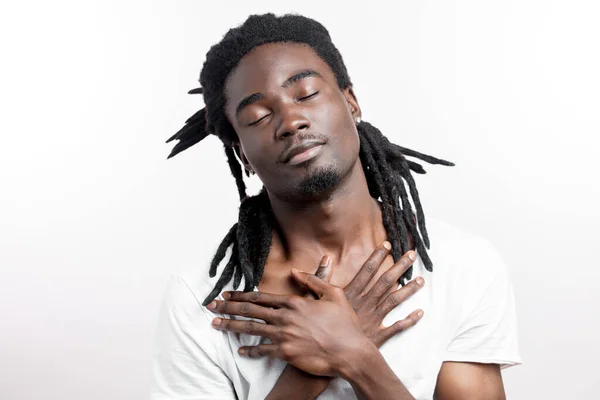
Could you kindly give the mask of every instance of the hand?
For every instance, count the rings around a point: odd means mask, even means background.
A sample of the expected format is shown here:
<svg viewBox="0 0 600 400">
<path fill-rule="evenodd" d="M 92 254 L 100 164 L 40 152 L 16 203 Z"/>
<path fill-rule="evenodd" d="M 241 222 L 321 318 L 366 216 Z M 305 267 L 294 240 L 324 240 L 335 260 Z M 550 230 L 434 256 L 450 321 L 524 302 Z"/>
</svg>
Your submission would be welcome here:
<svg viewBox="0 0 600 400">
<path fill-rule="evenodd" d="M 423 277 L 418 277 L 397 290 L 397 281 L 406 271 L 416 259 L 417 254 L 413 251 L 406 252 L 402 258 L 380 277 L 373 287 L 365 295 L 364 291 L 375 275 L 388 255 L 391 248 L 390 243 L 386 241 L 376 248 L 353 279 L 344 289 L 344 293 L 358 316 L 361 329 L 371 340 L 379 348 L 391 337 L 415 325 L 422 315 L 422 310 L 415 310 L 404 319 L 399 321 L 388 327 L 382 325 L 383 320 L 389 312 L 417 291 L 424 285 Z M 330 263 L 326 263 L 326 257 L 324 257 L 314 275 L 329 283 L 333 270 Z M 315 294 L 309 291 L 304 297 L 315 298 Z"/>
<path fill-rule="evenodd" d="M 397 281 L 408 269 L 416 259 L 416 252 L 411 250 L 404 254 L 389 270 L 382 274 L 376 283 L 367 293 L 363 293 L 369 283 L 376 274 L 391 249 L 390 243 L 386 241 L 375 250 L 353 279 L 344 289 L 345 295 L 355 311 L 359 319 L 362 330 L 379 349 L 389 338 L 415 325 L 423 314 L 423 310 L 415 310 L 404 319 L 396 322 L 388 327 L 382 325 L 383 320 L 388 313 L 425 285 L 422 277 L 418 277 L 397 290 Z"/>
<path fill-rule="evenodd" d="M 290 364 L 286 364 L 284 369 L 266 398 L 266 400 L 284 399 L 289 400 L 299 400 L 316 399 L 327 387 L 332 378 L 328 376 L 318 376 L 309 374 L 301 370 Z M 333 270 L 330 262 L 324 257 L 314 275 L 329 283 Z M 306 298 L 316 298 L 318 297 L 309 291 L 303 296 Z M 250 347 L 246 347 L 245 351 L 251 351 Z"/>
<path fill-rule="evenodd" d="M 357 316 L 342 289 L 332 285 L 315 276 L 292 269 L 292 276 L 299 282 L 307 287 L 318 296 L 319 300 L 305 298 L 293 295 L 279 295 L 257 292 L 231 292 L 228 300 L 212 302 L 209 308 L 224 314 L 242 315 L 263 320 L 265 324 L 252 321 L 243 321 L 220 318 L 215 318 L 213 325 L 216 329 L 261 336 L 269 338 L 273 343 L 255 346 L 248 350 L 241 348 L 239 353 L 254 357 L 267 356 L 281 359 L 310 374 L 325 376 L 337 376 L 347 361 L 347 355 L 360 349 L 374 345 L 362 332 Z M 339 337 L 339 332 L 343 332 L 343 341 Z"/>
<path fill-rule="evenodd" d="M 321 260 L 317 269 L 314 275 L 324 281 L 329 283 L 331 279 L 332 275 L 333 269 L 331 265 L 331 262 L 328 256 L 324 256 Z M 309 290 L 303 297 L 313 299 L 318 299 L 318 295 Z"/>
<path fill-rule="evenodd" d="M 378 348 L 394 335 L 416 324 L 422 315 L 418 315 L 421 310 L 416 310 L 407 317 L 388 327 L 382 326 L 382 321 L 389 312 L 420 288 L 424 282 L 420 277 L 410 282 L 400 289 L 396 290 L 399 277 L 409 268 L 413 261 L 411 257 L 416 258 L 416 254 L 412 251 L 408 252 L 393 266 L 380 277 L 376 283 L 367 293 L 362 293 L 376 274 L 389 252 L 389 243 L 385 242 L 378 247 L 363 265 L 355 277 L 344 289 L 344 294 L 356 313 L 361 329 Z M 330 280 L 332 269 L 325 256 L 315 274 L 315 275 L 326 281 Z M 247 352 L 251 356 L 269 355 L 262 354 L 260 349 L 253 347 L 244 347 L 239 350 Z M 248 316 L 249 305 L 244 305 L 235 312 L 220 311 L 226 313 Z M 251 298 L 246 299 L 236 297 L 235 301 L 255 301 Z M 306 297 L 313 298 L 315 294 L 309 293 Z M 223 297 L 228 297 L 226 292 Z M 256 318 L 263 319 L 257 315 Z M 246 293 L 252 295 L 256 293 Z"/>
</svg>

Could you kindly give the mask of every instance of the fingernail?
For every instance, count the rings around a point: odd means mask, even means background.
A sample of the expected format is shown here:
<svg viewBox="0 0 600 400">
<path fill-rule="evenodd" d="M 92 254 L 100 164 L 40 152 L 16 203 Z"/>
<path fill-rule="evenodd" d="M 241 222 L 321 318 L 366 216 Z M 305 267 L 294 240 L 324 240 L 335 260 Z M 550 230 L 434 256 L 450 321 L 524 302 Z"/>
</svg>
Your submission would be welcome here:
<svg viewBox="0 0 600 400">
<path fill-rule="evenodd" d="M 390 242 L 388 241 L 384 241 L 383 243 L 383 247 L 387 249 L 387 250 L 391 250 L 392 247 Z"/>
<path fill-rule="evenodd" d="M 300 273 L 298 272 L 300 272 L 297 268 L 293 267 L 291 268 L 292 272 Z"/>
<path fill-rule="evenodd" d="M 408 257 L 413 261 L 415 261 L 417 257 L 416 252 L 412 251 L 411 251 L 408 253 Z"/>
<path fill-rule="evenodd" d="M 224 292 L 223 291 L 222 296 L 225 300 L 228 300 L 230 298 L 231 294 L 230 292 Z"/>
<path fill-rule="evenodd" d="M 216 308 L 216 303 L 217 302 L 213 301 L 206 306 L 209 310 L 212 310 Z"/>
<path fill-rule="evenodd" d="M 419 286 L 423 286 L 424 282 L 424 279 L 422 277 L 418 277 L 417 276 L 416 281 Z"/>
<path fill-rule="evenodd" d="M 421 309 L 417 314 L 417 315 L 420 319 L 423 315 L 424 313 Z"/>
<path fill-rule="evenodd" d="M 221 324 L 222 320 L 219 318 L 215 318 L 212 322 L 213 326 L 219 326 Z"/>
<path fill-rule="evenodd" d="M 331 261 L 331 260 L 329 256 L 325 255 L 322 259 L 319 266 L 324 267 L 328 267 Z"/>
<path fill-rule="evenodd" d="M 243 348 L 240 348 L 238 352 L 239 352 L 240 355 L 245 355 L 247 352 L 247 350 Z"/>
</svg>

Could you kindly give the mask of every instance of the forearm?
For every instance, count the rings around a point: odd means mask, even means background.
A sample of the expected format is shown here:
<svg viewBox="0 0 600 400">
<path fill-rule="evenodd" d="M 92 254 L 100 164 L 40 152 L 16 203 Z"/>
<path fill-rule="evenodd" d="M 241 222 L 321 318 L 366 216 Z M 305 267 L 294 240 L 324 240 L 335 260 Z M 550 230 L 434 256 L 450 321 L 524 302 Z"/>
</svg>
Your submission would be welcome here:
<svg viewBox="0 0 600 400">
<path fill-rule="evenodd" d="M 307 373 L 289 364 L 288 364 L 278 379 L 274 387 L 266 398 L 268 400 L 276 400 L 280 399 L 291 400 L 309 400 L 316 399 L 327 387 L 332 378 L 328 377 L 316 376 Z"/>
<path fill-rule="evenodd" d="M 414 400 L 414 398 L 389 366 L 379 351 L 375 346 L 366 346 L 356 350 L 358 351 L 344 366 L 340 371 L 340 375 L 350 383 L 359 399 L 373 399 Z"/>
</svg>

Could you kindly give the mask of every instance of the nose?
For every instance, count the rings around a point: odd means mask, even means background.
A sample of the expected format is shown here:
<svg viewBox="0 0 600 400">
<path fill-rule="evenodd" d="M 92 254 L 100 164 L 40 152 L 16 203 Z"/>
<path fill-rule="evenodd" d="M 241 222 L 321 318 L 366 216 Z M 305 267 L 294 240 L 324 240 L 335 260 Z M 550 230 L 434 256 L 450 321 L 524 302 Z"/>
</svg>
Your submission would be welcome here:
<svg viewBox="0 0 600 400">
<path fill-rule="evenodd" d="M 281 140 L 307 129 L 310 127 L 310 121 L 302 110 L 302 108 L 296 104 L 286 104 L 281 107 L 281 121 L 276 132 L 276 139 Z"/>
</svg>

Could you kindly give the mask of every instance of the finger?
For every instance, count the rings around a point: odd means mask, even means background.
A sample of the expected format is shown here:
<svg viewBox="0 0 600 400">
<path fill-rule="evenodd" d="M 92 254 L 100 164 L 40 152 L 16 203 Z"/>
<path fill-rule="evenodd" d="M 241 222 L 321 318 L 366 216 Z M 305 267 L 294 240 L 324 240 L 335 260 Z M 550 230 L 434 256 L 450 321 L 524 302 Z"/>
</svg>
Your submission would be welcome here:
<svg viewBox="0 0 600 400">
<path fill-rule="evenodd" d="M 377 334 L 373 336 L 373 342 L 378 348 L 382 345 L 393 336 L 399 333 L 404 331 L 413 326 L 422 318 L 423 314 L 423 310 L 415 310 L 404 319 L 396 322 L 390 326 L 380 330 Z"/>
<path fill-rule="evenodd" d="M 331 260 L 328 256 L 324 256 L 321 261 L 317 270 L 314 275 L 327 282 L 330 282 L 331 275 L 333 270 L 331 266 Z"/>
<path fill-rule="evenodd" d="M 289 308 L 289 295 L 280 295 L 262 292 L 258 291 L 254 292 L 247 292 L 231 291 L 229 292 L 223 292 L 223 298 L 230 301 L 244 302 L 248 302 L 264 306 L 276 308 L 280 308 L 284 307 Z"/>
<path fill-rule="evenodd" d="M 314 275 L 310 274 L 300 271 L 295 268 L 292 268 L 292 275 L 297 281 L 305 286 L 314 293 L 320 298 L 331 291 L 334 286 L 320 279 Z"/>
<path fill-rule="evenodd" d="M 416 258 L 416 252 L 410 250 L 401 257 L 390 269 L 380 276 L 378 280 L 365 296 L 369 298 L 376 304 L 380 302 L 381 298 L 391 286 L 396 286 L 399 278 L 411 265 Z"/>
<path fill-rule="evenodd" d="M 275 341 L 279 334 L 279 329 L 275 326 L 249 320 L 235 320 L 223 318 L 214 318 L 212 324 L 215 329 L 233 332 L 265 337 Z"/>
<path fill-rule="evenodd" d="M 257 318 L 269 322 L 273 322 L 275 315 L 278 311 L 274 309 L 248 302 L 225 301 L 215 300 L 207 306 L 208 309 L 224 314 L 235 315 L 253 318 Z"/>
<path fill-rule="evenodd" d="M 409 297 L 418 291 L 425 283 L 423 277 L 418 277 L 405 285 L 401 288 L 389 294 L 381 300 L 377 307 L 377 313 L 383 318 L 392 310 L 407 299 Z"/>
<path fill-rule="evenodd" d="M 243 346 L 238 349 L 238 353 L 243 356 L 246 356 L 251 358 L 268 357 L 274 358 L 275 357 L 279 358 L 279 344 L 261 344 L 256 346 Z"/>
<path fill-rule="evenodd" d="M 331 275 L 333 270 L 331 267 L 331 260 L 328 256 L 324 256 L 321 260 L 316 272 L 315 271 L 315 276 L 316 276 L 325 281 L 330 282 Z M 304 295 L 305 298 L 318 299 L 317 295 L 310 291 Z"/>
<path fill-rule="evenodd" d="M 378 270 L 381 264 L 388 255 L 392 245 L 387 240 L 378 246 L 375 250 L 363 265 L 359 271 L 349 284 L 344 289 L 347 298 L 351 299 L 359 295 L 363 292 L 367 285 Z"/>
<path fill-rule="evenodd" d="M 399 283 L 398 280 L 395 284 L 391 285 L 389 289 L 381 296 L 380 301 L 388 295 L 394 292 L 399 289 L 398 288 Z M 363 293 L 363 295 L 365 294 L 367 293 Z"/>
<path fill-rule="evenodd" d="M 388 295 L 394 292 L 398 289 L 396 285 L 392 285 L 386 292 L 382 297 L 383 298 L 385 298 L 387 294 Z"/>
</svg>

